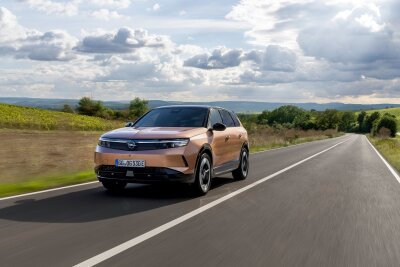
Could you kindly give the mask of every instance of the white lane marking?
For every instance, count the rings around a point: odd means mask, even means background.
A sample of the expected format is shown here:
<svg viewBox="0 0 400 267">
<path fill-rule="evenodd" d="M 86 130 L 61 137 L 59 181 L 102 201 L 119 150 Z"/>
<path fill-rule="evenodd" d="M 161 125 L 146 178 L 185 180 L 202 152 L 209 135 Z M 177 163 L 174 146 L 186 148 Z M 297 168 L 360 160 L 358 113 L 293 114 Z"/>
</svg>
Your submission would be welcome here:
<svg viewBox="0 0 400 267">
<path fill-rule="evenodd" d="M 8 197 L 0 198 L 0 201 L 5 200 L 7 200 L 22 197 L 29 196 L 33 195 L 38 194 L 55 191 L 72 188 L 80 186 L 88 185 L 96 183 L 98 183 L 98 181 L 94 181 L 90 182 L 83 183 L 67 186 L 50 189 L 34 192 L 23 194 L 12 196 Z"/>
<path fill-rule="evenodd" d="M 17 195 L 8 197 L 0 198 L 0 201 L 5 200 L 28 196 L 49 192 L 66 189 L 81 186 L 87 185 L 95 183 L 98 183 L 98 181 L 94 181 L 92 182 L 82 183 L 63 187 L 59 187 L 51 189 L 44 190 Z M 284 149 L 302 145 L 324 141 L 330 140 L 332 139 L 323 139 L 321 140 L 313 141 L 284 147 L 266 150 L 255 152 L 249 153 L 251 154 L 255 154 L 267 152 L 271 151 Z M 334 138 L 339 138 L 344 136 L 339 136 L 341 137 L 336 137 Z"/>
<path fill-rule="evenodd" d="M 268 176 L 254 182 L 246 186 L 207 204 L 186 214 L 160 226 L 143 234 L 110 249 L 78 264 L 73 267 L 82 267 L 93 266 L 102 262 L 112 257 L 137 245 L 171 228 L 188 220 L 193 217 L 210 209 L 217 205 L 230 199 L 260 184 L 285 172 L 303 163 L 328 151 L 341 144 L 350 140 L 350 138 L 328 148 L 313 155 L 298 162 Z"/>
<path fill-rule="evenodd" d="M 381 154 L 373 145 L 369 140 L 368 137 L 365 136 L 365 137 L 370 145 L 376 153 L 384 163 L 389 170 L 397 180 L 400 184 L 400 177 L 394 169 Z"/>
</svg>

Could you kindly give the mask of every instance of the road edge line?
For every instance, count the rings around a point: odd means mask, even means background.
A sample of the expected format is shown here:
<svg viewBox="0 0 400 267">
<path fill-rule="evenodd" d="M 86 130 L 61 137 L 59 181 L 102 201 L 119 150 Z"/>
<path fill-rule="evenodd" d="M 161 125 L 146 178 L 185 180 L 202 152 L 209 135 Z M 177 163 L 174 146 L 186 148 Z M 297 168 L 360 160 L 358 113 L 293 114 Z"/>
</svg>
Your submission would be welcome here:
<svg viewBox="0 0 400 267">
<path fill-rule="evenodd" d="M 400 183 L 400 177 L 396 171 L 391 165 L 382 155 L 375 147 L 370 141 L 366 135 L 365 137 L 369 144 L 380 158 L 389 170 L 399 183 Z"/>
<path fill-rule="evenodd" d="M 204 212 L 246 191 L 264 182 L 281 174 L 318 156 L 350 140 L 352 138 L 349 138 L 315 154 L 293 164 L 270 175 L 260 179 L 248 185 L 230 193 L 203 206 L 181 216 L 175 219 L 144 233 L 125 242 L 101 253 L 73 266 L 74 267 L 82 267 L 93 266 L 102 262 L 127 250 L 141 243 L 166 231 L 194 217 L 199 214 Z"/>
</svg>

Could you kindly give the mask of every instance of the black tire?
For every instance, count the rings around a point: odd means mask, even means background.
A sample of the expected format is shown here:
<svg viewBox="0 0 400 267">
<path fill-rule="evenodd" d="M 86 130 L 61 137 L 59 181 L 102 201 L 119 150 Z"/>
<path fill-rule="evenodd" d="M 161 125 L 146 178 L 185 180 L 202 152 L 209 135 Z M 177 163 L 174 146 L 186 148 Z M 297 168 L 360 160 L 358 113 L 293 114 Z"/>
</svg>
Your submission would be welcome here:
<svg viewBox="0 0 400 267">
<path fill-rule="evenodd" d="M 246 148 L 242 148 L 240 155 L 240 162 L 239 167 L 232 172 L 233 178 L 236 180 L 244 180 L 248 176 L 249 168 L 249 153 L 247 149 Z"/>
<path fill-rule="evenodd" d="M 115 193 L 122 192 L 126 186 L 128 184 L 125 182 L 117 181 L 113 181 L 103 180 L 102 183 L 104 187 L 105 188 L 109 191 Z"/>
<path fill-rule="evenodd" d="M 207 194 L 211 186 L 212 172 L 212 162 L 210 156 L 206 153 L 204 153 L 200 155 L 197 165 L 195 176 L 195 181 L 193 185 L 194 189 L 196 195 L 200 195 L 201 196 Z"/>
</svg>

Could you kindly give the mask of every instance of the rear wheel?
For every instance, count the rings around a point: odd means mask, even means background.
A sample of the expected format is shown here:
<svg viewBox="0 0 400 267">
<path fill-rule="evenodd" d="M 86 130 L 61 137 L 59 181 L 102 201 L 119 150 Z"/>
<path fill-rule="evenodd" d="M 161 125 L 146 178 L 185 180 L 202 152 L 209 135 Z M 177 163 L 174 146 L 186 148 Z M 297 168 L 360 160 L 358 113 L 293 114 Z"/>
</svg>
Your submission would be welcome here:
<svg viewBox="0 0 400 267">
<path fill-rule="evenodd" d="M 240 163 L 238 168 L 232 172 L 233 178 L 236 180 L 243 180 L 247 177 L 249 169 L 249 153 L 247 149 L 246 148 L 242 148 L 240 156 Z"/>
<path fill-rule="evenodd" d="M 193 185 L 195 190 L 198 195 L 204 195 L 209 191 L 211 184 L 212 174 L 211 176 L 212 170 L 212 165 L 211 160 L 208 154 L 204 153 L 200 156 L 196 171 L 196 175 L 194 185 Z"/>
<path fill-rule="evenodd" d="M 103 186 L 109 191 L 112 192 L 119 192 L 123 191 L 127 184 L 126 182 L 116 181 L 110 181 L 104 180 L 106 181 L 102 181 Z"/>
</svg>

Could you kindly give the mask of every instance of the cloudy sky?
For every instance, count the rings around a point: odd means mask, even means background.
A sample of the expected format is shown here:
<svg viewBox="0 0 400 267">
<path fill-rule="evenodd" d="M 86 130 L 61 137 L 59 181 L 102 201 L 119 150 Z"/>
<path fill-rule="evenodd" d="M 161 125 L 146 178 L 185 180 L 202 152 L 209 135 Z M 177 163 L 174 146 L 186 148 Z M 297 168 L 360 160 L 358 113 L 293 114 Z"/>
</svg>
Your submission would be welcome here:
<svg viewBox="0 0 400 267">
<path fill-rule="evenodd" d="M 326 102 L 339 101 L 349 103 L 400 103 L 400 0 L 349 1 L 341 0 L 240 0 L 199 1 L 169 0 L 165 1 L 135 0 L 0 0 L 0 97 L 17 96 L 59 98 L 78 98 L 92 95 L 95 99 L 110 100 L 127 100 L 137 96 L 149 99 L 197 101 L 222 100 L 249 100 L 278 102 Z"/>
</svg>

